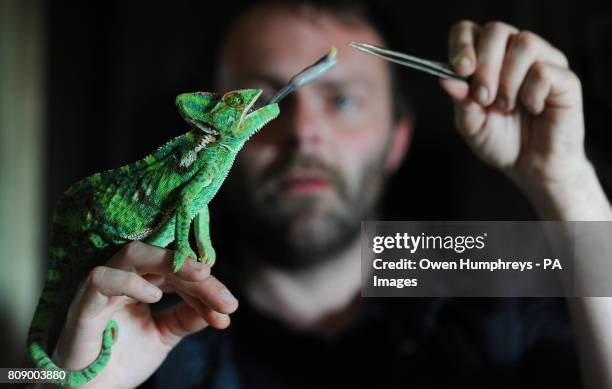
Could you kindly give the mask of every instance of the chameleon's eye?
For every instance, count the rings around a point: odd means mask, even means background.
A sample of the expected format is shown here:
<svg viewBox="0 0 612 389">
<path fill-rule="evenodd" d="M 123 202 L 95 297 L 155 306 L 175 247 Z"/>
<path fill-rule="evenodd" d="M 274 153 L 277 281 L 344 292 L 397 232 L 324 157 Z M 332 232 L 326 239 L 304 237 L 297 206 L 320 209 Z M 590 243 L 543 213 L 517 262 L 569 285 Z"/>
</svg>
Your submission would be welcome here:
<svg viewBox="0 0 612 389">
<path fill-rule="evenodd" d="M 227 96 L 226 96 L 224 100 L 227 105 L 234 108 L 239 108 L 243 106 L 243 101 L 242 97 L 238 94 L 234 93 Z"/>
</svg>

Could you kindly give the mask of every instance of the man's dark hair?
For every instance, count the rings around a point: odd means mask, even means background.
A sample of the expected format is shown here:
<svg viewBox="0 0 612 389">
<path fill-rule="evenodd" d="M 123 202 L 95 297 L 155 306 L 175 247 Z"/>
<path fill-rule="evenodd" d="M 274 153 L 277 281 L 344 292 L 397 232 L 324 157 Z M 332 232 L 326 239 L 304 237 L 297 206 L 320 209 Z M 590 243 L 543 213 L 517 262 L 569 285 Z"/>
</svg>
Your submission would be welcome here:
<svg viewBox="0 0 612 389">
<path fill-rule="evenodd" d="M 386 45 L 390 45 L 389 37 L 393 35 L 387 18 L 383 10 L 371 2 L 355 0 L 260 0 L 246 2 L 241 11 L 228 25 L 228 31 L 232 29 L 233 24 L 254 9 L 270 6 L 277 6 L 305 12 L 322 12 L 332 15 L 341 22 L 350 24 L 357 23 L 369 26 L 378 34 Z M 401 118 L 413 115 L 412 105 L 399 78 L 397 69 L 393 64 L 388 65 L 391 91 L 393 123 L 397 123 Z"/>
</svg>

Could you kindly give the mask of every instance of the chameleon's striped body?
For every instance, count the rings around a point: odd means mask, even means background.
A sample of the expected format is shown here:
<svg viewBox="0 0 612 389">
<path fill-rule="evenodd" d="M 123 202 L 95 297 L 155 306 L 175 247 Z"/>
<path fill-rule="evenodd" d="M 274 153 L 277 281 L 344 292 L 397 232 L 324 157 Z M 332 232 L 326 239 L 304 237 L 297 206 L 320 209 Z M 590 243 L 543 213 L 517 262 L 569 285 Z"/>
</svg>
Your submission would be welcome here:
<svg viewBox="0 0 612 389">
<path fill-rule="evenodd" d="M 269 105 L 247 115 L 250 108 L 260 94 L 261 90 L 244 90 L 228 93 L 222 97 L 213 94 L 199 93 L 180 95 L 177 99 L 178 110 L 195 129 L 172 140 L 144 159 L 117 169 L 95 174 L 72 185 L 62 197 L 54 213 L 47 278 L 28 336 L 28 351 L 35 367 L 55 370 L 59 369 L 45 351 L 49 327 L 58 320 L 57 308 L 68 285 L 78 280 L 92 268 L 104 262 L 129 240 L 140 240 L 163 247 L 176 240 L 176 252 L 172 269 L 177 272 L 189 257 L 198 258 L 190 247 L 188 237 L 191 221 L 195 218 L 195 228 L 199 259 L 212 266 L 216 258 L 210 239 L 208 225 L 208 204 L 217 192 L 227 175 L 240 148 L 261 127 L 278 115 L 278 105 Z M 68 372 L 66 379 L 57 383 L 72 386 L 81 385 L 93 379 L 107 364 L 118 333 L 117 323 L 113 319 L 104 330 L 101 352 L 96 360 L 83 370 Z"/>
</svg>

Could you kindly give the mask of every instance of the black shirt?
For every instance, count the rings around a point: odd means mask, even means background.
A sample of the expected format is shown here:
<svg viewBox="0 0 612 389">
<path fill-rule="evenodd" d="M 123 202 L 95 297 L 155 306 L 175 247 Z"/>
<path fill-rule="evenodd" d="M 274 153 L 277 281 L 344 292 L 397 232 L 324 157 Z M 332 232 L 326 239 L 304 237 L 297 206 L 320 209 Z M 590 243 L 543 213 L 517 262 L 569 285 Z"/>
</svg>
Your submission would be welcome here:
<svg viewBox="0 0 612 389">
<path fill-rule="evenodd" d="M 327 339 L 295 332 L 279 322 L 256 311 L 242 297 L 240 309 L 232 316 L 232 325 L 226 330 L 206 329 L 182 340 L 154 375 L 142 386 L 157 388 L 309 388 L 404 388 L 408 387 L 447 388 L 453 387 L 486 388 L 581 388 L 578 361 L 571 327 L 563 299 L 508 298 L 486 299 L 419 299 L 413 298 L 363 299 L 365 307 L 357 320 L 338 336 Z"/>
</svg>

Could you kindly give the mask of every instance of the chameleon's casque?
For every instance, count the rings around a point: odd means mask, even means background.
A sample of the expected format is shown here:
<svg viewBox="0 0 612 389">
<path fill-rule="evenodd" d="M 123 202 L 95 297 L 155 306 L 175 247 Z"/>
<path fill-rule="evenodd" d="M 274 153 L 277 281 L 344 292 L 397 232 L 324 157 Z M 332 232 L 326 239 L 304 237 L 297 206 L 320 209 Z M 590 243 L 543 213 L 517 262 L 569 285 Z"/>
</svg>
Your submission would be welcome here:
<svg viewBox="0 0 612 389">
<path fill-rule="evenodd" d="M 247 140 L 268 122 L 279 114 L 278 104 L 270 104 L 256 110 L 251 109 L 262 92 L 258 89 L 248 89 L 229 92 L 222 96 L 205 92 L 181 94 L 175 100 L 181 116 L 192 126 L 190 131 L 171 140 L 143 159 L 117 169 L 95 174 L 74 184 L 65 192 L 54 212 L 47 279 L 28 334 L 28 352 L 35 367 L 53 370 L 61 369 L 50 358 L 46 351 L 48 334 L 51 325 L 57 322 L 60 302 L 67 297 L 62 293 L 96 266 L 102 264 L 129 241 L 136 240 L 163 247 L 174 241 L 176 250 L 173 262 L 173 271 L 178 271 L 189 257 L 196 258 L 212 266 L 215 261 L 215 252 L 210 241 L 208 204 L 217 192 L 227 175 L 237 154 Z M 65 380 L 57 381 L 60 385 L 75 386 L 83 384 L 96 377 L 107 364 L 118 333 L 117 323 L 112 319 L 105 329 L 100 354 L 87 368 L 77 371 L 69 371 Z M 191 248 L 188 239 L 192 219 L 196 237 L 198 257 Z"/>
</svg>

